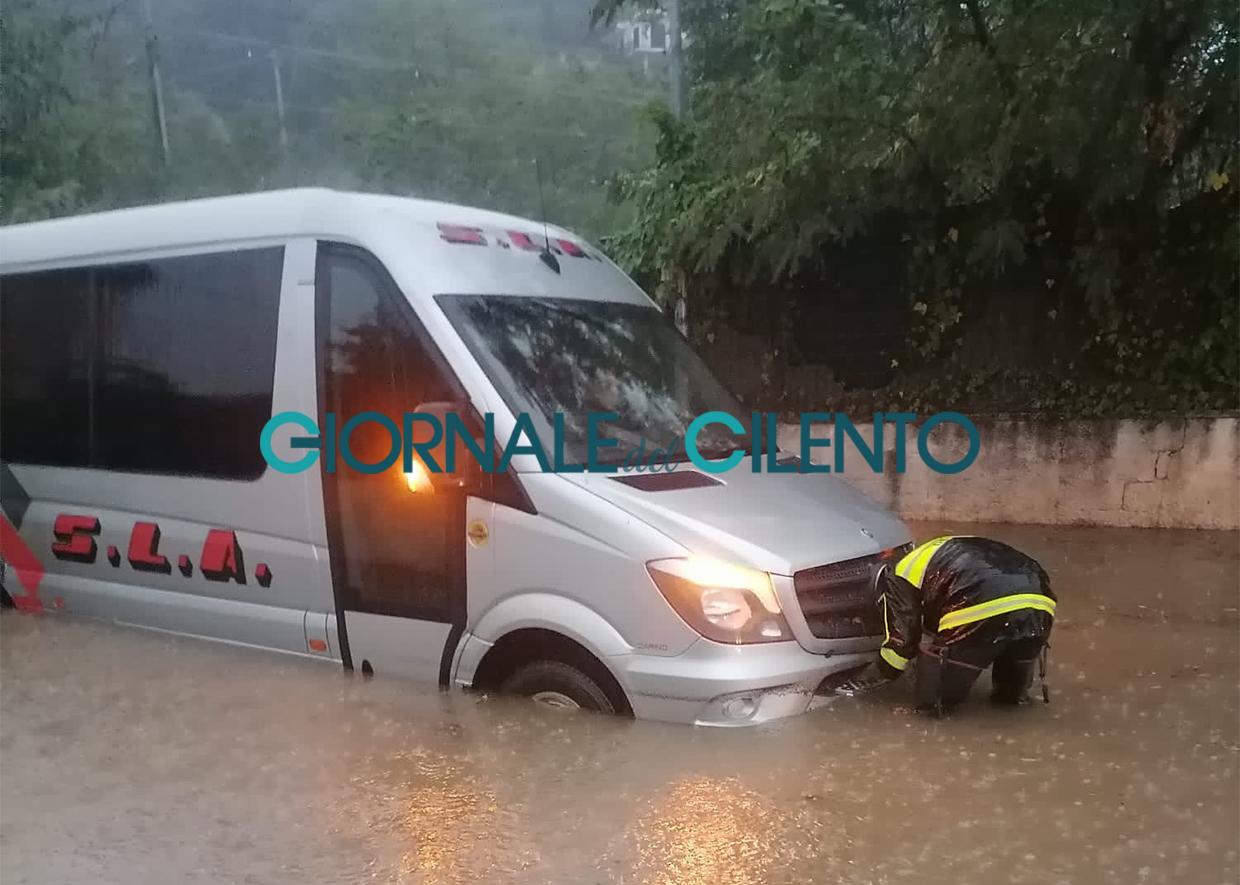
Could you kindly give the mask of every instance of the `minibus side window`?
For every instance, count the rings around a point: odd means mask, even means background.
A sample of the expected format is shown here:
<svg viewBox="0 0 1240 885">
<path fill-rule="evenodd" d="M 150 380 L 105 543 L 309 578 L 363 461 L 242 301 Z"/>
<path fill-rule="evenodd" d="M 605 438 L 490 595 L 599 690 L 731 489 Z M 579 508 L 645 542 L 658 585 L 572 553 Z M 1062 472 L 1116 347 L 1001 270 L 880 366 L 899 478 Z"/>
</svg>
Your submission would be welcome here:
<svg viewBox="0 0 1240 885">
<path fill-rule="evenodd" d="M 95 380 L 95 324 L 91 272 L 84 268 L 5 276 L 0 283 L 0 459 L 11 462 L 74 467 L 88 466 L 91 462 L 90 410 Z"/>
<path fill-rule="evenodd" d="M 7 275 L 0 282 L 0 458 L 17 463 L 242 480 L 255 480 L 267 470 L 257 441 L 271 410 L 283 252 L 282 246 Z"/>
<path fill-rule="evenodd" d="M 350 468 L 339 457 L 335 474 L 325 476 L 333 577 L 347 609 L 447 622 L 452 620 L 454 575 L 451 541 L 464 531 L 453 522 L 460 517 L 460 496 L 441 490 L 436 492 L 404 474 L 400 461 L 381 473 L 367 474 Z M 460 398 L 459 387 L 399 291 L 376 260 L 359 250 L 325 245 L 317 269 L 323 410 L 335 413 L 338 427 L 362 412 L 380 412 L 401 427 L 403 413 L 413 411 L 420 403 Z M 350 435 L 349 446 L 355 458 L 367 463 L 381 462 L 393 445 L 388 431 L 374 423 L 363 423 Z"/>
<path fill-rule="evenodd" d="M 223 478 L 255 478 L 267 469 L 256 441 L 271 413 L 282 248 L 172 258 L 99 268 L 95 276 L 101 304 L 100 339 L 102 367 L 94 421 L 98 462 L 113 470 L 216 476 Z"/>
</svg>

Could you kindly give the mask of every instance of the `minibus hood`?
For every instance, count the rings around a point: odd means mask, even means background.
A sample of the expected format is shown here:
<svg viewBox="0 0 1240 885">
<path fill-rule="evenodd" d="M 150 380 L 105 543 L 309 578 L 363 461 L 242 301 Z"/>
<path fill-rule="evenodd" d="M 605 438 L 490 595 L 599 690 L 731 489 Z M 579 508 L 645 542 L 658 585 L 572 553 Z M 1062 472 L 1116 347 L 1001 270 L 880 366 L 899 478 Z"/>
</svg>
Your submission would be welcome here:
<svg viewBox="0 0 1240 885">
<path fill-rule="evenodd" d="M 896 517 L 836 476 L 823 474 L 752 473 L 744 463 L 736 469 L 712 477 L 686 464 L 679 464 L 673 475 L 682 481 L 657 483 L 636 477 L 664 477 L 668 474 L 561 474 L 675 540 L 693 553 L 721 557 L 777 574 L 789 575 L 803 568 L 869 555 L 911 540 L 910 530 Z M 681 486 L 651 490 L 650 485 Z M 632 486 L 635 480 L 648 488 Z M 690 474 L 694 484 L 683 481 Z"/>
</svg>

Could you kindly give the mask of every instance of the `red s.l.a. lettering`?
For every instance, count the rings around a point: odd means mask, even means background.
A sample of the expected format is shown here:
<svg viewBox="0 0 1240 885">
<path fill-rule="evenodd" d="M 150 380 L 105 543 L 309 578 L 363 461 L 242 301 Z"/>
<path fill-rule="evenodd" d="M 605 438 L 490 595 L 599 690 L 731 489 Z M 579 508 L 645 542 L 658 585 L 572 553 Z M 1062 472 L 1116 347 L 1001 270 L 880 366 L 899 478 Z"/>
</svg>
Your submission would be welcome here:
<svg viewBox="0 0 1240 885">
<path fill-rule="evenodd" d="M 219 581 L 235 580 L 239 584 L 246 584 L 244 563 L 242 551 L 234 531 L 222 529 L 212 529 L 205 540 L 200 561 L 200 571 L 208 580 Z"/>
<path fill-rule="evenodd" d="M 161 534 L 158 524 L 149 522 L 136 522 L 132 529 L 128 553 L 128 561 L 135 570 L 168 574 L 171 570 L 171 564 L 167 558 L 157 552 Z"/>
<path fill-rule="evenodd" d="M 94 562 L 97 554 L 97 544 L 94 536 L 99 534 L 101 527 L 99 519 L 94 516 L 67 514 L 61 514 L 56 517 L 53 527 L 54 540 L 51 549 L 57 559 L 88 563 Z"/>
</svg>

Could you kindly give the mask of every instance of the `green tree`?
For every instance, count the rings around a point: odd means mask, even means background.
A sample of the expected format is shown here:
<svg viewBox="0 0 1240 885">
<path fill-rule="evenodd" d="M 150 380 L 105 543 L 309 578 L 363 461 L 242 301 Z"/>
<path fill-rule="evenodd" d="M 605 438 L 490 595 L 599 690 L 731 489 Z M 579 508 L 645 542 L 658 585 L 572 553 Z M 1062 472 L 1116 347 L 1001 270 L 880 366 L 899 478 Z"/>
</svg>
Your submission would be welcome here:
<svg viewBox="0 0 1240 885">
<path fill-rule="evenodd" d="M 364 187 L 486 206 L 540 217 L 536 160 L 541 167 L 547 212 L 551 219 L 595 236 L 608 235 L 624 221 L 624 209 L 607 199 L 606 180 L 619 171 L 636 170 L 652 160 L 653 130 L 641 112 L 659 87 L 628 64 L 600 53 L 548 53 L 529 36 L 510 27 L 511 16 L 480 0 L 430 0 L 413 5 L 395 0 L 352 5 L 343 19 L 333 7 L 307 28 L 306 41 L 358 56 L 384 60 L 382 64 L 345 70 L 331 88 L 342 97 L 335 101 L 333 127 L 347 163 Z"/>
<path fill-rule="evenodd" d="M 903 269 L 904 345 L 890 354 L 900 369 L 921 364 L 940 385 L 934 396 L 971 394 L 1004 383 L 1033 389 L 1024 405 L 1116 409 L 1236 407 L 1237 386 L 1237 33 L 1234 6 L 1220 2 L 985 2 L 765 0 L 684 0 L 693 111 L 684 124 L 661 116 L 657 163 L 618 182 L 619 197 L 636 203 L 636 220 L 619 240 L 624 260 L 647 276 L 688 280 L 689 289 L 711 289 L 724 308 L 753 288 L 800 287 L 823 280 L 874 248 Z M 1040 344 L 1022 365 L 1017 348 L 996 348 L 984 339 L 1014 334 L 994 322 L 1015 300 L 1037 321 L 1016 333 Z M 616 7 L 605 0 L 595 13 L 605 19 Z M 897 375 L 891 388 L 915 386 Z"/>
<path fill-rule="evenodd" d="M 173 163 L 165 168 L 158 148 L 143 33 L 131 9 L 118 5 L 99 12 L 76 5 L 50 5 L 27 0 L 8 3 L 0 36 L 0 81 L 4 99 L 0 106 L 0 213 L 6 221 L 20 221 L 181 198 L 250 190 L 272 184 L 278 158 L 269 114 L 246 108 L 222 113 L 199 93 L 170 84 L 166 90 Z"/>
<path fill-rule="evenodd" d="M 153 194 L 152 182 L 135 159 L 148 156 L 149 132 L 137 107 L 141 99 L 122 70 L 104 60 L 110 17 L 78 15 L 62 10 L 48 10 L 32 0 L 15 0 L 6 5 L 0 36 L 0 84 L 4 90 L 0 109 L 0 211 L 8 220 L 25 220 L 72 212 L 110 202 L 125 193 Z M 87 66 L 93 64 L 95 76 L 87 76 Z"/>
</svg>

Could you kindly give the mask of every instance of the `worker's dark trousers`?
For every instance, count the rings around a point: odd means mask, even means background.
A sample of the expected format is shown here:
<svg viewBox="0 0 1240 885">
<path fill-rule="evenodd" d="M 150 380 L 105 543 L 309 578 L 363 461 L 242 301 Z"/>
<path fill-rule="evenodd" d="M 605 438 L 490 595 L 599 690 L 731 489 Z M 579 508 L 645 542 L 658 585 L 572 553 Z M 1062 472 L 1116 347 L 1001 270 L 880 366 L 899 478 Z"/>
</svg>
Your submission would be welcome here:
<svg viewBox="0 0 1240 885">
<path fill-rule="evenodd" d="M 916 662 L 915 685 L 916 706 L 921 711 L 949 710 L 965 700 L 973 684 L 987 667 L 992 667 L 992 700 L 997 703 L 1016 704 L 1024 701 L 1031 686 L 1039 657 L 1050 634 L 1009 639 L 987 630 L 948 646 L 933 643 L 921 650 Z"/>
</svg>

